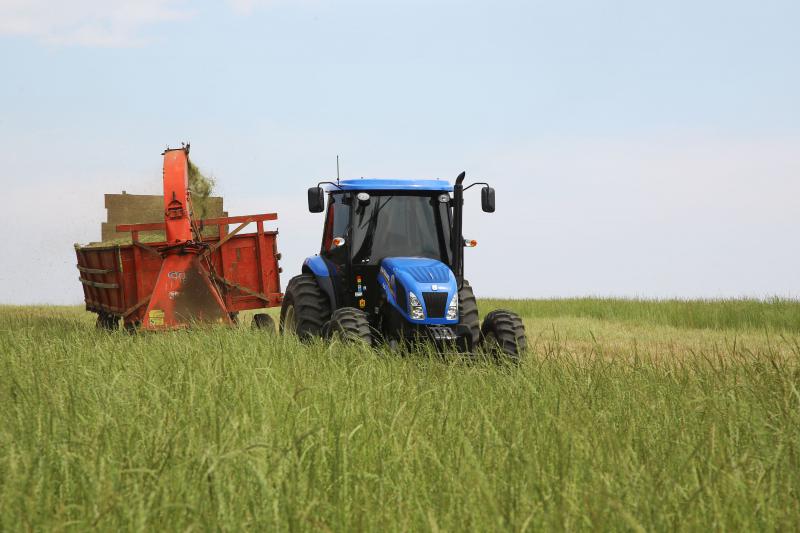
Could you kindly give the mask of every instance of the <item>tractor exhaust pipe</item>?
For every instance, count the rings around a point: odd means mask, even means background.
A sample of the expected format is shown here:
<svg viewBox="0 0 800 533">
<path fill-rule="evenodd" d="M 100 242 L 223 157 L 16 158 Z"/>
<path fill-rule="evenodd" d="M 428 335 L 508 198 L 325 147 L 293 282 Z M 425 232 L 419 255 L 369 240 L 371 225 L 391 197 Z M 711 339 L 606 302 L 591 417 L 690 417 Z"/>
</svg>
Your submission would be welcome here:
<svg viewBox="0 0 800 533">
<path fill-rule="evenodd" d="M 453 225 L 451 234 L 452 262 L 453 271 L 460 290 L 463 284 L 463 252 L 464 252 L 462 227 L 463 217 L 463 182 L 465 178 L 465 172 L 462 171 L 458 176 L 454 185 L 453 210 Z"/>
</svg>

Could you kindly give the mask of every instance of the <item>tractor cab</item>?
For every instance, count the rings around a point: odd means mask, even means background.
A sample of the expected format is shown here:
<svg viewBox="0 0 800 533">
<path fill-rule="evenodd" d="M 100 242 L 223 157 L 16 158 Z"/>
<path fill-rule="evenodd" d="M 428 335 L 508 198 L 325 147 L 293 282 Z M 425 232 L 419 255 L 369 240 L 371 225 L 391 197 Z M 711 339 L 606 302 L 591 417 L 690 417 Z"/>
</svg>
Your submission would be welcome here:
<svg viewBox="0 0 800 533">
<path fill-rule="evenodd" d="M 454 185 L 442 180 L 357 179 L 321 183 L 308 191 L 309 211 L 325 213 L 320 253 L 304 261 L 303 273 L 290 281 L 281 315 L 281 328 L 291 330 L 305 338 L 316 336 L 360 339 L 371 344 L 384 339 L 392 343 L 422 338 L 434 341 L 437 346 L 453 345 L 463 351 L 472 351 L 482 340 L 476 302 L 469 283 L 463 279 L 463 250 L 465 243 L 461 231 L 463 196 L 463 173 Z M 482 202 L 484 211 L 494 212 L 494 190 L 484 183 Z M 524 331 L 518 319 L 518 330 Z"/>
<path fill-rule="evenodd" d="M 418 270 L 427 269 L 438 272 L 437 281 L 443 286 L 450 278 L 440 272 L 451 273 L 452 255 L 450 245 L 451 220 L 451 187 L 445 182 L 432 180 L 425 190 L 387 189 L 384 180 L 349 180 L 340 182 L 340 188 L 328 186 L 328 199 L 321 248 L 319 256 L 327 265 L 336 285 L 334 293 L 337 306 L 355 307 L 369 313 L 377 313 L 376 307 L 381 303 L 379 288 L 381 279 L 407 267 Z"/>
</svg>

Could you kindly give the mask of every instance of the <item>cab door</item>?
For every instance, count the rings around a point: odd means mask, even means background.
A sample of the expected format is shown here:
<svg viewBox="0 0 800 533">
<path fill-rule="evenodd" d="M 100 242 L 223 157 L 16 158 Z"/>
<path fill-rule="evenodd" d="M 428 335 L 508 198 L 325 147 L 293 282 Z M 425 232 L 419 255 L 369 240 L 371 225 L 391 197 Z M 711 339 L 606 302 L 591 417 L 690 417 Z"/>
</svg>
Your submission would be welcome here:
<svg viewBox="0 0 800 533">
<path fill-rule="evenodd" d="M 331 273 L 332 280 L 337 299 L 337 307 L 350 305 L 349 300 L 344 294 L 350 290 L 348 285 L 350 238 L 350 214 L 351 208 L 350 193 L 344 192 L 331 192 L 329 196 L 320 255 L 325 261 Z"/>
</svg>

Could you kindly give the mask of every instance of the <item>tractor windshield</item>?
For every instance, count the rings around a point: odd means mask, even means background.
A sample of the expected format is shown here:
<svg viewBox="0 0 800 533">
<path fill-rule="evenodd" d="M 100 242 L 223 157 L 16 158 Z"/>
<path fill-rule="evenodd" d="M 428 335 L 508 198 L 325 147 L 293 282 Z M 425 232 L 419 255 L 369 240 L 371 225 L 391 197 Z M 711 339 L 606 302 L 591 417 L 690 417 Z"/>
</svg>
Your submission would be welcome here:
<svg viewBox="0 0 800 533">
<path fill-rule="evenodd" d="M 451 255 L 449 250 L 450 228 L 450 218 L 447 200 L 449 195 L 439 193 L 407 194 L 400 195 L 388 193 L 375 192 L 370 194 L 370 201 L 366 204 L 356 202 L 353 220 L 353 264 L 369 264 L 376 265 L 383 259 L 389 257 L 424 257 L 440 260 L 449 265 Z"/>
</svg>

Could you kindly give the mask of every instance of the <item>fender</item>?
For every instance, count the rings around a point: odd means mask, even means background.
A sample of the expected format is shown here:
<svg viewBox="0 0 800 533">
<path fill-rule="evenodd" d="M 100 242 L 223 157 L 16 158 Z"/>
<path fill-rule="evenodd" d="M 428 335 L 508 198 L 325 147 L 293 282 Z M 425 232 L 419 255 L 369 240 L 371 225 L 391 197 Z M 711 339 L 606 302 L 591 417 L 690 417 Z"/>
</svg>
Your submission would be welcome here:
<svg viewBox="0 0 800 533">
<path fill-rule="evenodd" d="M 332 311 L 338 308 L 335 290 L 334 291 L 333 280 L 330 274 L 330 270 L 324 259 L 319 254 L 305 259 L 302 268 L 303 273 L 313 274 L 319 286 L 328 297 Z"/>
</svg>

